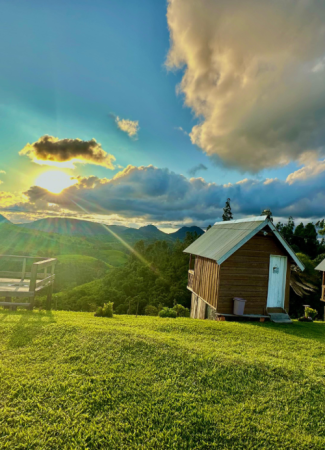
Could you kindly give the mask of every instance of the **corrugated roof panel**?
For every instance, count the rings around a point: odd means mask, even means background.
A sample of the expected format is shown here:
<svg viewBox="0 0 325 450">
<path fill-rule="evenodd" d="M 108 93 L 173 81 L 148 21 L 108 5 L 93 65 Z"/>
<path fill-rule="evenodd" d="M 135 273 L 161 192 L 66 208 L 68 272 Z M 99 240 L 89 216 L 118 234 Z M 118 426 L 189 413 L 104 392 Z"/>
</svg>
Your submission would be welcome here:
<svg viewBox="0 0 325 450">
<path fill-rule="evenodd" d="M 325 271 L 325 258 L 315 269 L 315 270 L 324 271 Z"/>
<path fill-rule="evenodd" d="M 215 225 L 186 249 L 185 252 L 212 259 L 218 261 L 244 239 L 249 235 L 263 223 L 268 224 L 264 217 L 259 217 L 254 220 L 246 221 L 237 221 L 221 222 Z"/>
</svg>

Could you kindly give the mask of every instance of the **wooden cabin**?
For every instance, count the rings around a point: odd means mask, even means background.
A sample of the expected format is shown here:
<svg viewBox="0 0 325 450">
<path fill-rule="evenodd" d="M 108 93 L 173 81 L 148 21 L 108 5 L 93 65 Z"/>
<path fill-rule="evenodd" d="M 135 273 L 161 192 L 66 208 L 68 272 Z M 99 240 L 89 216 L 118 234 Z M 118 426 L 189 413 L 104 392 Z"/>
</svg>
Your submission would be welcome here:
<svg viewBox="0 0 325 450">
<path fill-rule="evenodd" d="M 269 318 L 271 314 L 277 314 L 282 317 L 276 317 L 279 321 L 288 323 L 290 319 L 288 315 L 289 309 L 290 273 L 292 263 L 298 265 L 300 269 L 304 271 L 304 266 L 289 245 L 278 232 L 270 219 L 266 215 L 257 217 L 223 222 L 218 222 L 184 251 L 190 255 L 190 266 L 188 276 L 188 289 L 192 292 L 191 309 L 191 317 L 203 319 L 208 318 L 220 318 L 224 319 L 228 316 L 234 316 L 234 298 L 241 298 L 245 300 L 244 316 Z"/>
<path fill-rule="evenodd" d="M 24 307 L 29 309 L 33 309 L 35 297 L 38 293 L 47 294 L 47 309 L 50 309 L 51 305 L 53 286 L 55 278 L 54 270 L 57 259 L 53 258 L 37 257 L 5 255 L 0 255 L 0 261 L 3 267 L 3 261 L 7 266 L 7 271 L 0 270 L 0 299 L 4 297 L 4 301 L 0 301 L 0 306 L 12 309 L 17 309 L 17 307 Z M 10 263 L 15 263 L 20 265 L 20 270 L 10 270 Z"/>
</svg>

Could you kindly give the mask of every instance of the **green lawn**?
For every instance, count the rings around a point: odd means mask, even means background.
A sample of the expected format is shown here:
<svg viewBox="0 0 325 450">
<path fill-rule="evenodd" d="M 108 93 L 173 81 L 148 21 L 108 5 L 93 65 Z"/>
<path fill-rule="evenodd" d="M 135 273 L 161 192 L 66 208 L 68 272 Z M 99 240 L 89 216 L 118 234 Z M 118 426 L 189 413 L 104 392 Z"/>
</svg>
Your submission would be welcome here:
<svg viewBox="0 0 325 450">
<path fill-rule="evenodd" d="M 250 449 L 325 449 L 325 323 L 304 324 L 296 322 L 292 325 L 201 321 L 188 319 L 165 319 L 144 317 L 116 316 L 112 319 L 96 318 L 91 313 L 57 312 L 1 312 L 0 313 L 0 377 L 0 448 L 17 449 Z"/>
</svg>

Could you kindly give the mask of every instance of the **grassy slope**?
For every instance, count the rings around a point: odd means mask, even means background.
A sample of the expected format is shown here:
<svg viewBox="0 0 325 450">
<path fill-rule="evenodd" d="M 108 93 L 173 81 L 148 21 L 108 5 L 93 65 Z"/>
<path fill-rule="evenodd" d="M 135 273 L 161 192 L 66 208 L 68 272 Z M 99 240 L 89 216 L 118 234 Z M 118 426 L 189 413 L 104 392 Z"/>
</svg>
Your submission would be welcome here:
<svg viewBox="0 0 325 450">
<path fill-rule="evenodd" d="M 120 316 L 110 319 L 96 318 L 90 313 L 53 312 L 48 314 L 35 312 L 16 313 L 0 312 L 0 319 L 0 447 L 14 449 L 131 449 L 207 449 L 211 448 L 246 449 L 325 449 L 324 399 L 325 395 L 325 323 L 287 325 L 235 323 Z"/>
<path fill-rule="evenodd" d="M 55 270 L 56 276 L 55 287 L 54 285 L 55 292 L 59 292 L 63 290 L 70 289 L 76 286 L 84 284 L 103 277 L 109 269 L 113 268 L 113 266 L 90 256 L 80 255 L 59 255 L 57 258 L 58 262 Z"/>
<path fill-rule="evenodd" d="M 94 257 L 107 263 L 114 266 L 119 266 L 125 263 L 128 257 L 123 246 L 117 243 L 118 249 L 114 248 L 110 245 L 99 242 L 97 244 L 85 238 L 66 236 L 53 233 L 40 232 L 36 230 L 32 230 L 9 224 L 4 224 L 0 226 L 0 254 L 7 254 L 33 256 L 46 256 L 71 255 L 85 255 Z"/>
</svg>

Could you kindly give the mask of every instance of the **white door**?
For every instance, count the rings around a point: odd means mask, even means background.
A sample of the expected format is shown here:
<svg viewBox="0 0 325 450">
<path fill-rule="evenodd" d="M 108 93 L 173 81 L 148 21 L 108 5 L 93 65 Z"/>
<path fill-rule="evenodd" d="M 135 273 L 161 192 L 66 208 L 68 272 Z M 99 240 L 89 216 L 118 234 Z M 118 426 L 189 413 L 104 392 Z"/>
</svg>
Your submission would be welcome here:
<svg viewBox="0 0 325 450">
<path fill-rule="evenodd" d="M 284 308 L 284 304 L 286 283 L 287 261 L 287 257 L 283 256 L 278 256 L 270 255 L 269 279 L 268 290 L 267 307 L 272 308 Z"/>
</svg>

